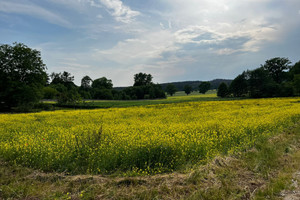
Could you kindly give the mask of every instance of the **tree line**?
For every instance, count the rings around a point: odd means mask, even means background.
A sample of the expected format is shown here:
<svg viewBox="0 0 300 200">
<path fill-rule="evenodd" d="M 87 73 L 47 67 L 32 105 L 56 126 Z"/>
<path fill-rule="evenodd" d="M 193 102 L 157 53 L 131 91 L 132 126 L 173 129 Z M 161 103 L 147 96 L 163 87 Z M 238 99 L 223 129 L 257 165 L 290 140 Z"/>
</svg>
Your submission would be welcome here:
<svg viewBox="0 0 300 200">
<path fill-rule="evenodd" d="M 85 99 L 126 100 L 147 99 L 166 98 L 165 92 L 172 96 L 178 89 L 174 83 L 164 85 L 164 91 L 161 85 L 152 83 L 153 75 L 140 72 L 134 75 L 134 85 L 120 90 L 113 88 L 112 80 L 103 77 L 93 80 L 88 76 L 84 76 L 81 80 L 81 85 L 77 87 L 74 83 L 74 76 L 67 72 L 52 73 L 48 76 L 46 66 L 43 62 L 39 51 L 32 49 L 21 43 L 15 43 L 12 45 L 4 44 L 0 46 L 0 111 L 8 111 L 13 110 L 28 111 L 37 106 L 42 98 L 47 99 L 57 99 L 58 103 L 62 105 L 70 105 Z M 258 98 L 262 97 L 293 96 L 300 95 L 300 61 L 292 65 L 288 58 L 281 58 L 277 57 L 266 61 L 264 65 L 254 70 L 248 70 L 239 75 L 232 81 L 226 80 L 227 83 L 221 83 L 218 88 L 218 96 L 223 97 L 227 97 L 231 96 L 238 97 L 251 97 Z M 213 87 L 212 82 L 198 82 L 197 90 L 203 94 Z M 196 89 L 194 85 L 187 84 L 181 85 L 182 89 L 187 95 Z"/>
<path fill-rule="evenodd" d="M 158 84 L 154 84 L 152 81 L 153 78 L 151 74 L 139 73 L 134 75 L 134 85 L 125 89 L 121 91 L 113 89 L 113 85 L 112 80 L 103 77 L 93 80 L 88 76 L 84 76 L 81 80 L 81 84 L 78 88 L 73 82 L 75 77 L 65 71 L 61 73 L 52 73 L 50 77 L 52 81 L 44 88 L 44 99 L 57 99 L 59 104 L 72 104 L 83 99 L 90 99 L 113 100 L 126 100 L 149 99 L 164 98 L 166 97 L 164 92 Z"/>
<path fill-rule="evenodd" d="M 104 77 L 93 80 L 88 76 L 84 76 L 81 80 L 81 84 L 79 87 L 74 84 L 74 77 L 67 71 L 57 73 L 53 72 L 49 76 L 46 72 L 46 66 L 43 62 L 39 51 L 32 49 L 21 43 L 15 43 L 12 45 L 4 44 L 0 46 L 0 111 L 8 111 L 12 110 L 21 111 L 28 111 L 37 106 L 42 98 L 47 99 L 57 99 L 58 103 L 64 105 L 73 104 L 84 99 L 126 100 L 147 99 L 166 98 L 165 92 L 164 92 L 159 84 L 154 84 L 152 81 L 153 78 L 151 74 L 139 73 L 134 75 L 134 85 L 121 91 L 115 90 L 114 91 L 112 81 Z"/>
<path fill-rule="evenodd" d="M 229 96 L 238 97 L 265 98 L 268 97 L 279 97 L 300 96 L 300 61 L 292 65 L 291 61 L 287 58 L 276 57 L 266 61 L 263 65 L 253 70 L 247 70 L 240 74 L 233 80 L 229 86 L 222 82 L 218 88 L 217 96 L 221 97 L 231 97 Z"/>
</svg>

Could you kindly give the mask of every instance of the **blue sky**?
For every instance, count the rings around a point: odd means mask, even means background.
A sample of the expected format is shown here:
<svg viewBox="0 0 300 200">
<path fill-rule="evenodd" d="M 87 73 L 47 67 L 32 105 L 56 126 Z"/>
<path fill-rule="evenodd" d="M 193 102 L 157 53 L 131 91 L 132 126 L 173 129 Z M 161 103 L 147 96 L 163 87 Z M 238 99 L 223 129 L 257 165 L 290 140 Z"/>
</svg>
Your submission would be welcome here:
<svg viewBox="0 0 300 200">
<path fill-rule="evenodd" d="M 300 0 L 151 0 L 0 0 L 0 44 L 11 44 L 15 42 L 21 42 L 32 48 L 40 50 L 49 73 L 67 71 L 75 76 L 75 83 L 79 85 L 82 77 L 87 75 L 94 79 L 105 76 L 113 81 L 114 86 L 127 86 L 133 84 L 133 75 L 140 72 L 151 73 L 156 83 L 191 80 L 209 80 L 217 78 L 233 78 L 244 70 L 257 68 L 268 59 L 275 57 L 287 57 L 294 63 L 300 60 Z"/>
</svg>

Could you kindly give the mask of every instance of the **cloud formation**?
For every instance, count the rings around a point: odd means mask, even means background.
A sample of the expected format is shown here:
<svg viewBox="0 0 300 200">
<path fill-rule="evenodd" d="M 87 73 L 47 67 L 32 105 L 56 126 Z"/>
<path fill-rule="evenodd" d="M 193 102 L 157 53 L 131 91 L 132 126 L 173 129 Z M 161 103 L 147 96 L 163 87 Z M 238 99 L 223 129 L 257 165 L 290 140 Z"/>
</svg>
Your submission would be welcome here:
<svg viewBox="0 0 300 200">
<path fill-rule="evenodd" d="M 257 67 L 267 59 L 279 56 L 290 57 L 293 62 L 298 61 L 297 54 L 300 50 L 299 44 L 300 23 L 299 18 L 300 0 L 279 1 L 265 0 L 184 0 L 155 0 L 133 0 L 129 1 L 119 0 L 47 0 L 43 1 L 29 0 L 0 0 L 0 26 L 1 24 L 0 35 L 4 42 L 20 41 L 31 46 L 40 46 L 44 43 L 52 44 L 43 46 L 42 53 L 48 66 L 49 71 L 56 71 L 60 69 L 72 69 L 78 84 L 85 74 L 95 78 L 106 76 L 113 80 L 115 86 L 132 84 L 133 74 L 140 72 L 153 73 L 156 82 L 164 82 L 182 80 L 207 80 L 213 78 L 231 78 L 249 67 Z M 33 21 L 45 21 L 43 29 L 37 26 Z M 67 58 L 76 58 L 76 61 L 65 60 Z M 55 24 L 49 29 L 48 23 Z"/>
<path fill-rule="evenodd" d="M 136 16 L 140 15 L 140 12 L 131 10 L 130 7 L 124 5 L 122 1 L 118 0 L 99 0 L 108 10 L 113 17 L 115 17 L 116 21 L 122 22 L 125 23 L 130 23 Z"/>
<path fill-rule="evenodd" d="M 43 19 L 50 23 L 65 27 L 70 27 L 71 23 L 66 20 L 58 14 L 55 13 L 36 5 L 29 2 L 25 1 L 21 3 L 16 1 L 5 1 L 1 0 L 0 3 L 0 12 L 9 13 L 20 14 L 27 15 Z"/>
</svg>

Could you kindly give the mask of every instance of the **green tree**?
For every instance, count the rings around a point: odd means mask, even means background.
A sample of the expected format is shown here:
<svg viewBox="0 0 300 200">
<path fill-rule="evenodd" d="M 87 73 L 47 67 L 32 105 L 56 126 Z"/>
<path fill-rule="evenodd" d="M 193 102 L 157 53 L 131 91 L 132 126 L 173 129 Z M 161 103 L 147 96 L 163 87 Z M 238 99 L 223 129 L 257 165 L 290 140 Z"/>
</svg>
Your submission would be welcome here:
<svg viewBox="0 0 300 200">
<path fill-rule="evenodd" d="M 222 82 L 219 86 L 217 92 L 217 96 L 220 97 L 224 98 L 224 97 L 228 96 L 229 92 L 228 87 L 226 83 Z"/>
<path fill-rule="evenodd" d="M 290 65 L 291 63 L 288 58 L 283 58 L 277 57 L 266 61 L 264 65 L 262 65 L 263 68 L 268 71 L 270 76 L 272 77 L 275 82 L 280 84 L 286 78 L 287 70 L 290 69 L 291 66 Z"/>
<path fill-rule="evenodd" d="M 81 97 L 78 91 L 78 87 L 73 83 L 74 79 L 74 76 L 71 75 L 71 73 L 65 71 L 62 73 L 55 73 L 53 72 L 50 76 L 52 80 L 50 84 L 50 87 L 54 88 L 59 92 L 57 95 L 57 100 L 59 104 L 73 104 L 79 101 L 81 101 Z"/>
<path fill-rule="evenodd" d="M 175 85 L 173 84 L 168 84 L 166 88 L 166 92 L 171 96 L 172 96 L 176 93 L 177 89 Z"/>
<path fill-rule="evenodd" d="M 26 111 L 31 109 L 35 104 L 39 102 L 43 95 L 43 88 L 47 80 L 46 67 L 42 60 L 40 52 L 36 50 L 32 49 L 25 45 L 21 43 L 14 43 L 12 46 L 7 44 L 0 45 L 0 110 L 10 110 L 14 107 L 22 111 Z"/>
<path fill-rule="evenodd" d="M 236 97 L 240 97 L 247 94 L 248 92 L 248 83 L 246 77 L 246 72 L 243 72 L 243 73 L 237 76 L 231 83 L 229 89 L 232 94 Z"/>
<path fill-rule="evenodd" d="M 192 91 L 193 90 L 192 86 L 188 85 L 185 85 L 184 87 L 184 91 L 188 96 Z"/>
<path fill-rule="evenodd" d="M 92 94 L 91 96 L 95 99 L 106 99 L 110 100 L 113 99 L 112 89 L 113 87 L 112 81 L 106 78 L 107 77 L 103 77 L 101 78 L 95 79 L 92 84 Z"/>
<path fill-rule="evenodd" d="M 46 99 L 56 99 L 59 92 L 54 88 L 49 86 L 48 87 L 44 87 L 43 90 L 43 94 L 44 94 L 43 98 Z"/>
<path fill-rule="evenodd" d="M 211 86 L 210 82 L 201 82 L 199 86 L 199 93 L 205 94 L 210 88 Z"/>
<path fill-rule="evenodd" d="M 300 95 L 300 74 L 295 74 L 294 76 L 293 85 L 295 92 L 296 95 Z"/>
<path fill-rule="evenodd" d="M 143 86 L 153 84 L 152 81 L 153 78 L 151 74 L 148 74 L 140 72 L 140 73 L 134 75 L 134 85 L 132 86 Z"/>
<path fill-rule="evenodd" d="M 106 77 L 102 77 L 102 78 L 95 79 L 92 84 L 92 88 L 105 89 L 112 89 L 113 87 L 112 80 L 107 79 Z"/>
<path fill-rule="evenodd" d="M 258 68 L 249 72 L 250 75 L 249 80 L 249 84 L 250 96 L 255 98 L 268 97 L 278 96 L 280 92 L 279 84 L 276 83 L 272 78 L 268 71 L 266 70 L 262 67 L 261 67 L 259 68 Z"/>
<path fill-rule="evenodd" d="M 81 88 L 86 89 L 88 89 L 92 87 L 92 83 L 93 81 L 90 77 L 86 75 L 87 76 L 84 76 L 81 80 Z"/>
<path fill-rule="evenodd" d="M 51 83 L 52 84 L 58 84 L 60 83 L 65 85 L 69 83 L 73 83 L 74 79 L 74 76 L 70 76 L 72 75 L 68 72 L 64 71 L 63 73 L 58 73 L 52 72 L 50 76 L 52 80 Z"/>
</svg>

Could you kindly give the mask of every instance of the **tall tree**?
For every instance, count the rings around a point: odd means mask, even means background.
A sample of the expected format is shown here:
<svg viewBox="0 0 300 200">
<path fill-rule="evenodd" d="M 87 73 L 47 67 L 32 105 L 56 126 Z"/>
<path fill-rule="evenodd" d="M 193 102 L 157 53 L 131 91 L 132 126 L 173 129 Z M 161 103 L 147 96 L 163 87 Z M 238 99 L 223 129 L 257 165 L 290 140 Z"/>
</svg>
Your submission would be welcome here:
<svg viewBox="0 0 300 200">
<path fill-rule="evenodd" d="M 266 70 L 262 67 L 261 67 L 254 70 L 250 71 L 249 84 L 250 96 L 255 98 L 266 97 L 278 96 L 279 90 L 279 84 L 275 83 L 268 71 Z"/>
<path fill-rule="evenodd" d="M 172 96 L 176 93 L 177 89 L 175 85 L 173 84 L 168 84 L 166 88 L 166 92 L 171 96 Z"/>
<path fill-rule="evenodd" d="M 246 77 L 246 72 L 243 72 L 243 73 L 237 76 L 231 83 L 229 89 L 232 94 L 236 97 L 240 97 L 247 94 L 248 92 L 248 85 Z"/>
<path fill-rule="evenodd" d="M 52 72 L 50 76 L 52 80 L 51 83 L 52 84 L 62 84 L 67 85 L 71 83 L 73 83 L 74 79 L 74 76 L 71 76 L 71 73 L 65 71 L 62 73 L 58 73 Z"/>
<path fill-rule="evenodd" d="M 203 94 L 204 94 L 209 90 L 211 86 L 210 82 L 201 82 L 199 86 L 199 92 Z"/>
<path fill-rule="evenodd" d="M 113 87 L 112 80 L 105 78 L 107 77 L 103 77 L 101 78 L 95 79 L 92 84 L 92 88 L 105 89 L 112 89 Z"/>
<path fill-rule="evenodd" d="M 270 75 L 273 79 L 275 82 L 280 84 L 285 78 L 285 75 L 288 69 L 290 69 L 291 66 L 290 65 L 291 63 L 288 58 L 284 58 L 276 57 L 277 58 L 273 58 L 266 61 L 264 65 L 262 65 L 263 68 L 268 71 Z"/>
<path fill-rule="evenodd" d="M 92 87 L 93 86 L 91 86 L 93 81 L 92 80 L 89 76 L 85 75 L 87 76 L 84 76 L 81 80 L 81 87 L 84 89 L 88 89 Z"/>
<path fill-rule="evenodd" d="M 152 84 L 152 80 L 153 78 L 151 74 L 141 73 L 141 72 L 139 73 L 134 75 L 134 85 L 132 86 L 143 86 Z"/>
<path fill-rule="evenodd" d="M 0 110 L 9 110 L 14 107 L 17 107 L 21 110 L 28 110 L 32 108 L 42 97 L 42 93 L 43 87 L 46 83 L 47 80 L 46 67 L 42 60 L 40 52 L 36 50 L 32 49 L 25 45 L 21 43 L 15 43 L 11 46 L 6 44 L 0 46 Z"/>
<path fill-rule="evenodd" d="M 229 92 L 228 87 L 226 84 L 227 83 L 222 82 L 219 86 L 217 92 L 217 96 L 224 98 L 224 97 L 228 96 Z"/>
</svg>

